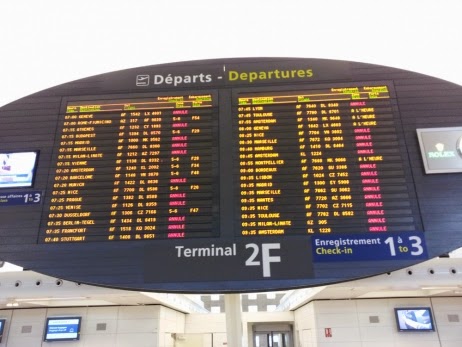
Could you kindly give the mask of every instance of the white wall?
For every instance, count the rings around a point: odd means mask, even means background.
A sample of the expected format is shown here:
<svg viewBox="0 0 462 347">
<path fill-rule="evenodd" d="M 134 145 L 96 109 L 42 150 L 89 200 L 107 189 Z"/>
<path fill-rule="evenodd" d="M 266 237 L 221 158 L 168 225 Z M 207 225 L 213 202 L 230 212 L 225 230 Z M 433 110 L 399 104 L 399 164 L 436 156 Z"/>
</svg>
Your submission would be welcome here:
<svg viewBox="0 0 462 347">
<path fill-rule="evenodd" d="M 219 313 L 221 314 L 187 314 L 185 321 L 185 333 L 184 338 L 186 339 L 184 343 L 174 347 L 181 347 L 185 346 L 192 347 L 196 346 L 192 344 L 187 346 L 186 342 L 193 341 L 201 341 L 200 347 L 232 347 L 227 345 L 225 314 Z"/>
<path fill-rule="evenodd" d="M 345 300 L 329 300 L 312 302 L 295 311 L 295 329 L 296 347 L 417 347 L 462 347 L 462 298 L 394 298 L 392 299 Z M 427 306 L 432 307 L 437 332 L 398 332 L 395 320 L 394 307 Z M 453 318 L 459 317 L 459 322 L 449 322 L 449 314 Z M 326 337 L 326 328 L 331 328 L 332 337 Z M 370 317 L 378 317 L 378 323 L 370 323 Z"/>
<path fill-rule="evenodd" d="M 219 314 L 187 314 L 185 321 L 185 333 L 226 333 L 226 322 L 224 312 Z"/>
<path fill-rule="evenodd" d="M 159 340 L 158 347 L 175 347 L 175 339 L 173 334 L 177 334 L 184 333 L 185 325 L 185 314 L 162 306 L 160 308 Z"/>
<path fill-rule="evenodd" d="M 226 334 L 226 319 L 225 314 L 190 314 L 186 316 L 185 338 L 193 334 L 212 334 L 213 343 L 213 347 L 232 347 L 227 345 Z M 253 339 L 252 324 L 259 323 L 286 323 L 293 324 L 294 318 L 293 312 L 268 312 L 248 313 L 242 312 L 242 321 L 243 347 L 253 347 Z M 203 345 L 203 347 L 207 347 L 209 346 Z"/>
<path fill-rule="evenodd" d="M 268 322 L 294 324 L 295 347 L 462 347 L 462 297 L 453 298 L 408 298 L 353 300 L 329 300 L 312 302 L 292 312 L 254 313 L 242 313 L 244 346 L 252 347 L 252 324 Z M 226 333 L 225 314 L 184 314 L 162 306 L 122 306 L 118 307 L 85 307 L 0 310 L 0 318 L 7 318 L 3 340 L 0 347 L 38 347 L 43 346 L 64 347 L 180 347 L 195 343 L 203 347 L 210 347 L 213 339 L 213 347 L 231 347 L 226 345 Z M 432 306 L 437 332 L 403 333 L 397 331 L 393 309 L 400 306 Z M 77 316 L 82 316 L 81 340 L 74 342 L 43 342 L 43 332 L 46 318 L 52 316 Z M 331 328 L 332 337 L 325 337 L 325 328 Z M 96 330 L 97 324 L 106 324 L 106 330 Z M 378 317 L 378 323 L 370 323 L 370 317 Z M 183 336 L 185 340 L 174 340 L 175 333 L 179 336 Z"/>
<path fill-rule="evenodd" d="M 6 318 L 7 320 L 1 347 L 35 347 L 39 346 L 68 347 L 173 347 L 173 340 L 170 333 L 183 332 L 184 328 L 184 314 L 161 306 L 121 306 L 119 307 L 83 307 L 0 310 L 0 318 Z M 53 316 L 82 316 L 82 323 L 80 341 L 43 343 L 43 334 L 46 318 Z M 97 324 L 106 324 L 106 330 L 97 330 Z"/>
<path fill-rule="evenodd" d="M 294 312 L 294 338 L 296 347 L 302 346 L 307 347 L 314 347 L 316 342 L 315 327 L 316 325 L 314 309 L 314 304 L 309 304 L 302 307 Z"/>
<path fill-rule="evenodd" d="M 437 329 L 441 342 L 441 347 L 458 347 L 462 346 L 462 298 L 453 298 L 449 299 L 435 298 L 432 301 L 434 313 L 434 318 L 436 322 Z M 450 315 L 456 318 L 453 316 L 458 316 L 459 322 L 449 322 Z"/>
</svg>

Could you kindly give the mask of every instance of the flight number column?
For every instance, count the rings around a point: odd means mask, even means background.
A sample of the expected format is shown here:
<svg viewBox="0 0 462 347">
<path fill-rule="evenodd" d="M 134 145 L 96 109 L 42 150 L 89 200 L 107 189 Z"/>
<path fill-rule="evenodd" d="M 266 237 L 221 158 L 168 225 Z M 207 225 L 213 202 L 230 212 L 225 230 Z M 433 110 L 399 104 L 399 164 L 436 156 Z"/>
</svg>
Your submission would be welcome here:
<svg viewBox="0 0 462 347">
<path fill-rule="evenodd" d="M 344 152 L 346 146 L 343 134 L 339 103 L 335 102 L 321 102 L 319 103 L 305 103 L 296 105 L 299 142 L 300 142 L 300 160 L 302 175 L 306 214 L 307 233 L 330 233 L 339 218 L 354 217 L 352 200 L 349 177 L 349 166 Z"/>
<path fill-rule="evenodd" d="M 114 178 L 114 184 L 108 240 L 128 240 L 151 239 L 155 237 L 157 208 L 158 203 L 157 188 L 159 172 L 160 139 L 161 123 L 161 112 L 151 111 L 129 111 L 120 113 L 120 121 Z"/>
</svg>

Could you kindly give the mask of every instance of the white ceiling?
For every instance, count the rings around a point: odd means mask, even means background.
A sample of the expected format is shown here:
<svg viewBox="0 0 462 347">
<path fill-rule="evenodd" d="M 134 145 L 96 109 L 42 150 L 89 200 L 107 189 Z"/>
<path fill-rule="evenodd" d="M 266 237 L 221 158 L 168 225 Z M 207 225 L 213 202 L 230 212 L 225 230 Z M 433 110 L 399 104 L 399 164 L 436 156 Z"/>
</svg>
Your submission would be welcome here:
<svg viewBox="0 0 462 347">
<path fill-rule="evenodd" d="M 186 312 L 205 312 L 205 310 L 196 302 L 186 295 L 181 295 L 161 293 L 147 293 L 114 289 L 80 284 L 51 277 L 31 271 L 10 271 L 0 273 L 0 308 L 17 307 L 25 308 L 38 307 L 95 306 L 120 305 L 154 305 L 159 304 Z"/>
<path fill-rule="evenodd" d="M 191 295 L 130 291 L 85 285 L 54 278 L 31 271 L 23 271 L 19 268 L 6 264 L 0 273 L 0 309 L 12 307 L 26 308 L 37 307 L 99 306 L 116 305 L 155 305 L 160 304 L 184 312 L 207 312 L 200 303 L 198 295 Z M 412 267 L 369 278 L 325 286 L 289 291 L 281 301 L 278 310 L 292 310 L 313 300 L 336 299 L 361 299 L 372 298 L 407 297 L 462 296 L 462 258 L 436 258 Z"/>
<path fill-rule="evenodd" d="M 289 292 L 281 301 L 279 310 L 291 310 L 301 306 L 312 300 L 341 299 L 362 299 L 379 298 L 402 297 L 419 297 L 462 296 L 462 258 L 436 258 L 414 266 L 396 271 L 364 279 L 357 280 L 326 286 L 311 288 L 301 289 Z"/>
</svg>

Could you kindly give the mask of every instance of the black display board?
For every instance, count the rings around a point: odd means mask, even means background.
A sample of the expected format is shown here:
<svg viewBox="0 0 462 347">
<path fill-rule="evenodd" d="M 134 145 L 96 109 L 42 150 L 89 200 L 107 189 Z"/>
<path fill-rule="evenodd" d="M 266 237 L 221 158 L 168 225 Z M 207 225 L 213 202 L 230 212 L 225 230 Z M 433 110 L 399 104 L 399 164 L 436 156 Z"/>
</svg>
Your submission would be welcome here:
<svg viewBox="0 0 462 347">
<path fill-rule="evenodd" d="M 262 58 L 200 61 L 142 67 L 87 78 L 42 91 L 0 108 L 1 133 L 0 140 L 0 258 L 42 273 L 80 282 L 127 289 L 189 292 L 271 290 L 333 283 L 378 274 L 411 265 L 461 247 L 460 173 L 425 174 L 416 131 L 427 128 L 454 128 L 461 132 L 462 87 L 444 81 L 403 70 L 360 63 L 327 60 Z M 37 158 L 33 166 L 21 164 L 21 158 L 31 153 Z M 452 160 L 462 161 L 455 141 Z M 26 181 L 30 187 L 10 183 Z"/>
</svg>

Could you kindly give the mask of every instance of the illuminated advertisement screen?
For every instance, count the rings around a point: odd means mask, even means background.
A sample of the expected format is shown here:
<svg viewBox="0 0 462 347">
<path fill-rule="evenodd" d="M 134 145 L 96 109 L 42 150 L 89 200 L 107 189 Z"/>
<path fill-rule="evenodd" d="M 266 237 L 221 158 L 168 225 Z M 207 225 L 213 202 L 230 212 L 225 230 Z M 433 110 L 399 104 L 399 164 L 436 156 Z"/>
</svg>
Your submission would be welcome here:
<svg viewBox="0 0 462 347">
<path fill-rule="evenodd" d="M 429 307 L 416 307 L 412 308 L 395 308 L 395 313 L 398 330 L 402 332 L 435 331 L 435 327 L 433 321 L 431 310 Z"/>
<path fill-rule="evenodd" d="M 31 187 L 33 183 L 36 163 L 38 155 L 38 152 L 34 152 L 26 152 L 0 153 L 0 188 L 23 187 Z"/>
<path fill-rule="evenodd" d="M 433 128 L 417 129 L 417 133 L 418 137 L 423 161 L 426 173 L 431 174 L 451 173 L 462 172 L 462 127 L 449 127 L 447 128 Z"/>
<path fill-rule="evenodd" d="M 462 166 L 461 125 L 457 124 L 462 103 L 457 97 L 460 87 L 412 72 L 359 63 L 312 59 L 254 59 L 226 59 L 143 67 L 96 76 L 54 87 L 0 108 L 2 126 L 0 160 L 0 256 L 4 260 L 53 276 L 78 282 L 126 289 L 194 292 L 223 291 L 273 290 L 335 283 L 392 271 L 440 255 L 461 246 L 458 172 Z M 442 101 L 439 88 L 455 91 Z"/>
</svg>

